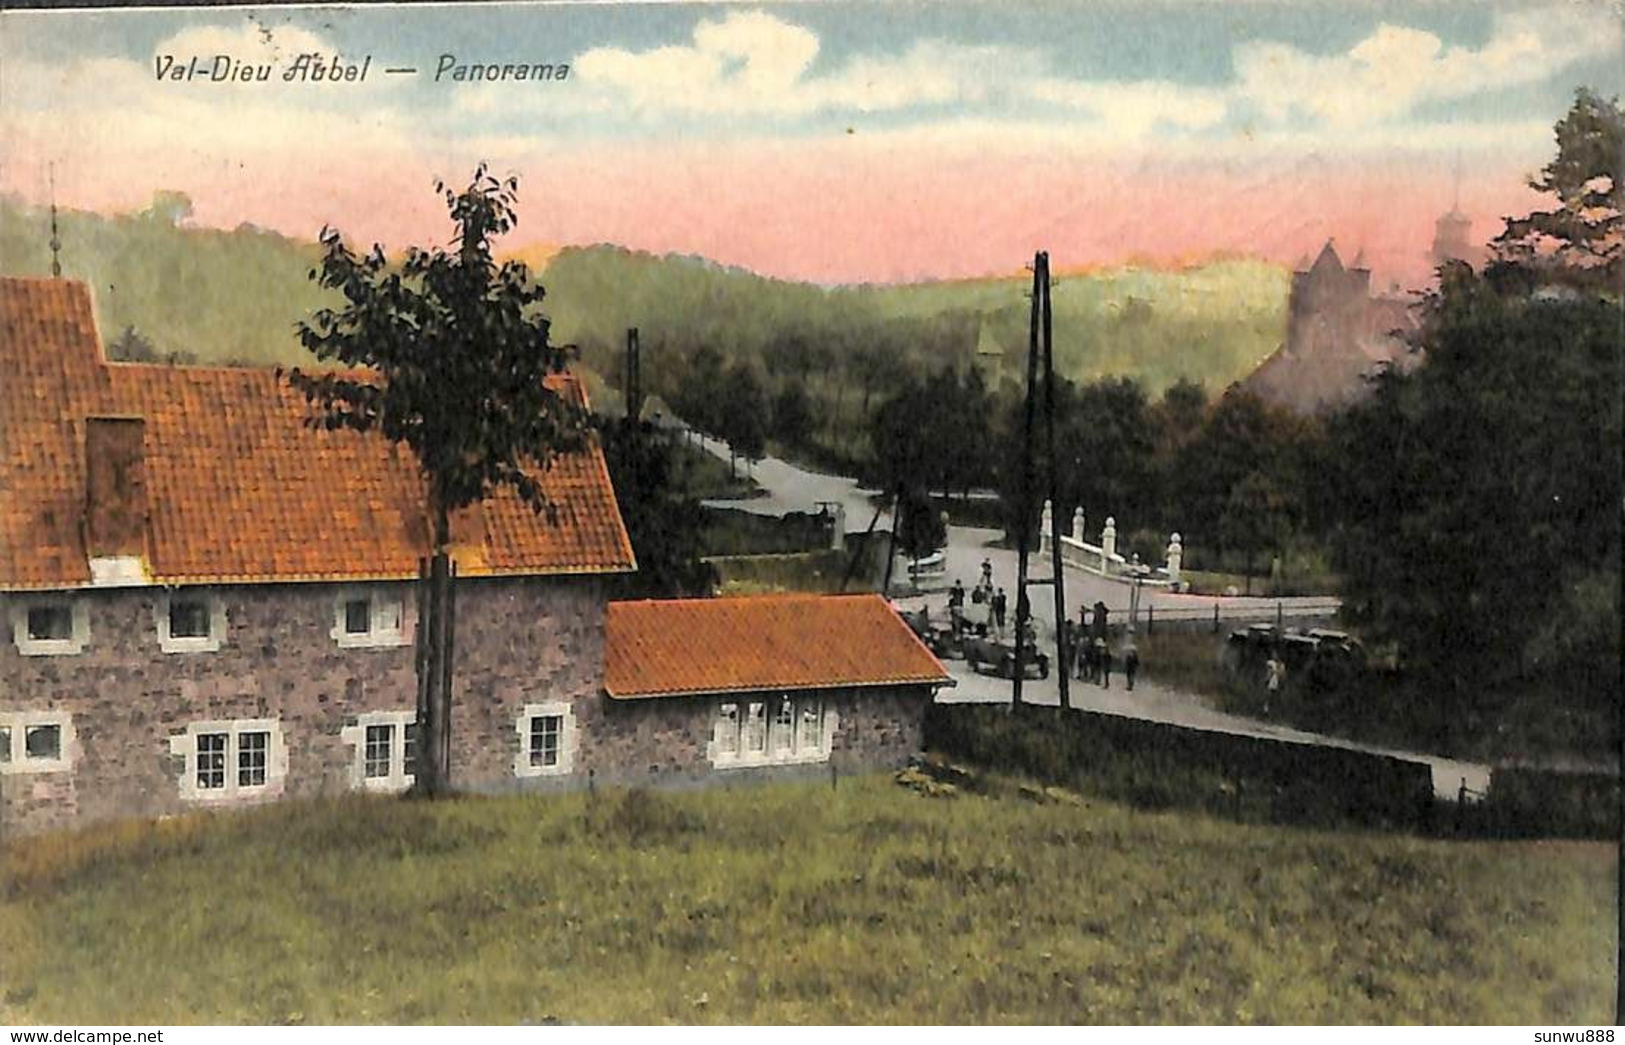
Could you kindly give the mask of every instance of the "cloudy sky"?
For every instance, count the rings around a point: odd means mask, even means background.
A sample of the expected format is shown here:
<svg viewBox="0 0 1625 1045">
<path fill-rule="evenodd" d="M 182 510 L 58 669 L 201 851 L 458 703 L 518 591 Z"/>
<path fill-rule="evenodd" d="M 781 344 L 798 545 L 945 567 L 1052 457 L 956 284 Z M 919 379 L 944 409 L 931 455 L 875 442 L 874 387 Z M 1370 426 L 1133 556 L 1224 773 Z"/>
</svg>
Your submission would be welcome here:
<svg viewBox="0 0 1625 1045">
<path fill-rule="evenodd" d="M 576 4 L 0 13 L 0 190 L 41 201 L 53 161 L 60 203 L 99 210 L 139 209 L 156 189 L 182 189 L 196 200 L 195 223 L 229 228 L 245 221 L 308 238 L 329 222 L 358 239 L 395 245 L 444 239 L 447 223 L 430 189 L 435 178 L 462 179 L 479 159 L 522 178 L 522 225 L 510 243 L 608 243 L 696 254 L 786 277 L 832 282 L 907 280 L 1017 271 L 1035 248 L 1048 249 L 1059 267 L 1249 254 L 1290 262 L 1331 236 L 1350 253 L 1361 248 L 1381 278 L 1421 280 L 1433 219 L 1458 196 L 1483 238 L 1533 200 L 1521 183 L 1552 154 L 1551 126 L 1582 84 L 1613 95 L 1622 91 L 1622 17 L 1608 0 L 1557 0 L 1547 4 L 1296 2 L 1282 0 L 1122 3 L 850 3 L 580 5 Z M 160 58 L 220 55 L 276 65 L 271 83 L 171 82 L 155 75 Z M 568 63 L 563 83 L 434 83 L 443 54 L 463 63 Z M 284 83 L 279 77 L 295 54 L 374 60 L 365 84 Z M 384 75 L 383 67 L 417 67 L 417 76 Z"/>
</svg>

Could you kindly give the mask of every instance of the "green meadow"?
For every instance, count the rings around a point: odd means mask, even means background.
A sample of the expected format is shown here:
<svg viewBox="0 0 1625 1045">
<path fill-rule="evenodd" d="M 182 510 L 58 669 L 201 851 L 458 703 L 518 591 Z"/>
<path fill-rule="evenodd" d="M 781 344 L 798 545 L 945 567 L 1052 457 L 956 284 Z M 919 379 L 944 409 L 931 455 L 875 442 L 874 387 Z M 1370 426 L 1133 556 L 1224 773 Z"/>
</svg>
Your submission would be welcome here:
<svg viewBox="0 0 1625 1045">
<path fill-rule="evenodd" d="M 306 803 L 10 843 L 0 868 L 0 1022 L 75 1023 L 393 1022 L 738 1023 L 1395 1023 L 1598 1024 L 1612 1019 L 1616 850 L 1605 844 L 1442 842 L 1405 837 L 1237 825 L 1186 813 L 1152 813 L 1063 793 L 1000 787 L 991 794 L 926 797 L 879 775 L 678 793 L 627 792 L 415 802 L 359 799 Z"/>
</svg>

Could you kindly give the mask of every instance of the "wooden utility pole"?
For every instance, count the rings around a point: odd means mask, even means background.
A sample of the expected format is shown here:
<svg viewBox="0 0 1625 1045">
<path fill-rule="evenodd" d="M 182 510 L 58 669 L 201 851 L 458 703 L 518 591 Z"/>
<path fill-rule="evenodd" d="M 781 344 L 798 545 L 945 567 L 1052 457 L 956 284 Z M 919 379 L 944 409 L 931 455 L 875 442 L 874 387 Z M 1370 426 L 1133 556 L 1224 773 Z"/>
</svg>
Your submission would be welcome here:
<svg viewBox="0 0 1625 1045">
<path fill-rule="evenodd" d="M 1027 651 L 1026 634 L 1031 615 L 1029 588 L 1045 584 L 1053 585 L 1056 622 L 1056 669 L 1061 708 L 1070 709 L 1069 676 L 1066 663 L 1064 575 L 1059 535 L 1052 532 L 1052 575 L 1047 579 L 1029 579 L 1030 538 L 1035 496 L 1034 455 L 1034 425 L 1038 396 L 1039 367 L 1042 360 L 1047 468 L 1047 495 L 1053 508 L 1059 504 L 1056 462 L 1053 337 L 1053 323 L 1050 296 L 1049 259 L 1046 251 L 1035 254 L 1023 429 L 1019 491 L 1018 568 L 1012 706 L 1021 706 Z"/>
<path fill-rule="evenodd" d="M 1044 279 L 1045 253 L 1035 254 L 1029 330 L 1029 349 L 1026 372 L 1026 393 L 1022 433 L 1022 445 L 1017 512 L 1018 574 L 1016 588 L 1015 638 L 1013 661 L 1012 708 L 1020 708 L 1022 701 L 1026 646 L 1025 635 L 1030 614 L 1030 600 L 1027 594 L 1033 481 L 1032 441 L 1036 400 L 1034 394 L 1038 369 L 1042 298 L 1041 283 Z"/>
<path fill-rule="evenodd" d="M 1048 485 L 1047 494 L 1051 508 L 1052 583 L 1054 595 L 1059 703 L 1063 710 L 1070 710 L 1068 659 L 1070 652 L 1065 638 L 1067 625 L 1062 550 L 1057 514 L 1060 510 L 1057 473 L 1058 469 L 1055 428 L 1055 377 L 1053 347 L 1053 329 L 1048 258 L 1047 252 L 1038 255 L 1041 278 L 1034 281 L 1042 286 L 1043 296 L 1041 314 L 1045 403 Z"/>
<path fill-rule="evenodd" d="M 643 402 L 641 379 L 641 359 L 638 328 L 627 329 L 624 388 L 627 419 L 635 423 L 640 419 Z"/>
</svg>

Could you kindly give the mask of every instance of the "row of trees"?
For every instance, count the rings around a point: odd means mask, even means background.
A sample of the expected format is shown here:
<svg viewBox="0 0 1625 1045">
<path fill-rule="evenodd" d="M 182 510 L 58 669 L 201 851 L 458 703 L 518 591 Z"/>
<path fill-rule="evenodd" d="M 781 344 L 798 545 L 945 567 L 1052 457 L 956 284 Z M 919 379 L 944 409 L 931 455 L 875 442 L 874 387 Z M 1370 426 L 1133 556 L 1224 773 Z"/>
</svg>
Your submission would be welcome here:
<svg viewBox="0 0 1625 1045">
<path fill-rule="evenodd" d="M 1061 379 L 1056 393 L 1057 526 L 1068 527 L 1073 509 L 1081 506 L 1096 529 L 1111 514 L 1124 526 L 1166 535 L 1175 529 L 1215 551 L 1264 552 L 1306 528 L 1315 498 L 1313 458 L 1320 443 L 1320 427 L 1235 388 L 1213 401 L 1201 385 L 1182 380 L 1154 399 L 1133 379 L 1111 378 L 1083 384 Z M 1017 514 L 1023 400 L 1016 389 L 990 390 L 977 371 L 946 369 L 911 383 L 879 408 L 870 427 L 875 479 L 885 487 L 948 495 L 989 487 L 1000 492 L 1006 530 L 1012 534 L 1022 522 Z M 1039 475 L 1048 466 L 1042 439 L 1037 444 Z"/>
</svg>

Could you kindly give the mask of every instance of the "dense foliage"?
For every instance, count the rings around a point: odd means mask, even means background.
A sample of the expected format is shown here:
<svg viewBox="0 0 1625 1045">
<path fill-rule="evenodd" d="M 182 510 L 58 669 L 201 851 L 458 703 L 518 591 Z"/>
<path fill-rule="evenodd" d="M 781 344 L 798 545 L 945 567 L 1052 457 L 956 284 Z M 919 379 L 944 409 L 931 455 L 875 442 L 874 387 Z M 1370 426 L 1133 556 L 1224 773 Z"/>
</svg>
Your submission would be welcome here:
<svg viewBox="0 0 1625 1045">
<path fill-rule="evenodd" d="M 318 410 L 317 424 L 377 433 L 412 450 L 424 475 L 437 550 L 449 545 L 449 513 L 486 498 L 497 486 L 508 486 L 538 510 L 550 510 L 536 475 L 559 453 L 581 445 L 586 413 L 574 399 L 548 386 L 547 377 L 565 370 L 566 352 L 549 341 L 550 322 L 539 310 L 545 293 L 521 262 L 495 262 L 491 243 L 516 225 L 516 180 L 498 181 L 479 168 L 466 190 L 456 191 L 439 186 L 456 230 L 453 250 L 410 248 L 400 266 L 389 262 L 380 246 L 358 255 L 333 228 L 322 231 L 323 256 L 311 279 L 345 297 L 342 308 L 320 308 L 298 326 L 301 343 L 320 360 L 370 372 L 289 370 L 286 377 Z"/>
<path fill-rule="evenodd" d="M 636 573 L 612 581 L 612 592 L 616 597 L 651 598 L 708 595 L 717 582 L 715 571 L 701 559 L 706 516 L 698 501 L 675 480 L 675 445 L 648 423 L 623 419 L 604 422 L 600 427 L 605 456 L 618 503 L 637 562 Z"/>
</svg>

